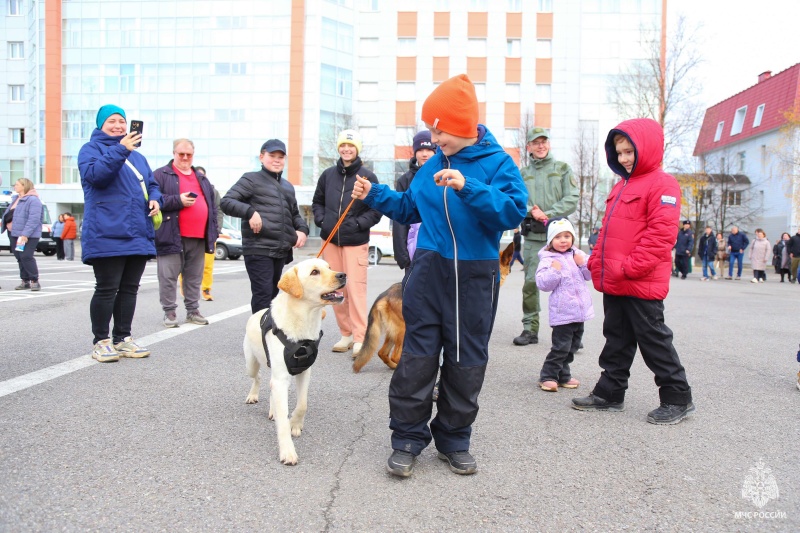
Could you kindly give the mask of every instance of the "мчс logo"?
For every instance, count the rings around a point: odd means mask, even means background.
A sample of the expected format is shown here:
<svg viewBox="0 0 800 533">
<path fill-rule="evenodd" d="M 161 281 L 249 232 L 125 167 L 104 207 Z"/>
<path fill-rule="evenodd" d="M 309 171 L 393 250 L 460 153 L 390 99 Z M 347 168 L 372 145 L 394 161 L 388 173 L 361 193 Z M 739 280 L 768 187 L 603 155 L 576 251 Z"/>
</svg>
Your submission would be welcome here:
<svg viewBox="0 0 800 533">
<path fill-rule="evenodd" d="M 770 468 L 764 465 L 763 460 L 759 459 L 756 465 L 750 468 L 748 473 L 745 477 L 742 489 L 742 498 L 750 500 L 760 509 L 764 507 L 770 500 L 779 498 L 779 492 L 776 480 Z"/>
</svg>

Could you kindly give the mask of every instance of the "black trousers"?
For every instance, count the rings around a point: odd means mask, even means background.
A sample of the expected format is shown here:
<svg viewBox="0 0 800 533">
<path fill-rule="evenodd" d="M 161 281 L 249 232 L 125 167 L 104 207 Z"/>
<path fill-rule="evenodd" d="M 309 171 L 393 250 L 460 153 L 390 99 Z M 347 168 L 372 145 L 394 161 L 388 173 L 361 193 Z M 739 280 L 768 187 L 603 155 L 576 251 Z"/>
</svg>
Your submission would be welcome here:
<svg viewBox="0 0 800 533">
<path fill-rule="evenodd" d="M 285 262 L 285 258 L 274 258 L 262 255 L 244 255 L 244 260 L 251 287 L 251 309 L 253 313 L 269 307 L 273 298 L 277 295 L 278 291 L 277 285 L 280 279 Z"/>
<path fill-rule="evenodd" d="M 20 252 L 15 250 L 18 239 L 18 237 L 13 237 L 9 235 L 10 248 L 18 263 L 20 274 L 20 280 L 28 282 L 38 281 L 39 275 L 38 266 L 34 255 L 36 250 L 37 245 L 40 239 L 38 238 L 29 238 L 26 244 L 24 251 Z"/>
<path fill-rule="evenodd" d="M 140 281 L 148 259 L 147 256 L 118 256 L 114 257 L 98 258 L 91 260 L 96 280 L 95 291 L 90 304 L 90 315 L 94 337 L 93 343 L 109 338 L 109 324 L 113 317 L 114 324 L 111 338 L 115 344 L 121 342 L 126 337 L 131 335 L 131 329 Z"/>
<path fill-rule="evenodd" d="M 53 239 L 56 243 L 56 251 L 57 259 L 60 260 L 64 260 L 65 258 L 64 245 L 63 240 L 59 237 L 53 237 Z"/>
<path fill-rule="evenodd" d="M 677 254 L 675 259 L 676 267 L 677 271 L 680 272 L 681 276 L 686 277 L 689 271 L 689 262 L 690 256 L 684 253 L 682 254 Z"/>
<path fill-rule="evenodd" d="M 664 306 L 662 300 L 645 300 L 633 297 L 605 295 L 603 297 L 605 316 L 602 331 L 607 341 L 599 357 L 599 364 L 603 370 L 600 378 L 592 393 L 603 399 L 615 402 L 623 402 L 628 383 L 631 367 L 638 347 L 647 366 L 655 375 L 655 382 L 659 389 L 661 403 L 684 405 L 692 401 L 691 389 L 687 381 L 686 375 L 673 344 L 673 333 L 664 323 Z"/>
<path fill-rule="evenodd" d="M 551 380 L 561 384 L 566 383 L 571 379 L 570 364 L 574 361 L 574 356 L 580 346 L 584 330 L 584 323 L 579 322 L 555 326 L 552 329 L 552 346 L 540 371 L 540 382 Z"/>
</svg>

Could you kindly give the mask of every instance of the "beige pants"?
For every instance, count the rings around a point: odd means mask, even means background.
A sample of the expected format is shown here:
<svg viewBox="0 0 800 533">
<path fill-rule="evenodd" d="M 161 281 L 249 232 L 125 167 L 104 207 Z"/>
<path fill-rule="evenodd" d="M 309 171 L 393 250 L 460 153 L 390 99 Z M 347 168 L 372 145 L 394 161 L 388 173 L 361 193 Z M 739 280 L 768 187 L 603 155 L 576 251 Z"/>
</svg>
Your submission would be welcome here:
<svg viewBox="0 0 800 533">
<path fill-rule="evenodd" d="M 353 336 L 353 341 L 363 343 L 367 322 L 367 280 L 368 258 L 368 243 L 358 246 L 348 246 L 340 247 L 329 242 L 323 253 L 323 257 L 334 271 L 343 272 L 347 274 L 347 282 L 343 292 L 345 299 L 343 303 L 332 307 L 342 336 Z"/>
</svg>

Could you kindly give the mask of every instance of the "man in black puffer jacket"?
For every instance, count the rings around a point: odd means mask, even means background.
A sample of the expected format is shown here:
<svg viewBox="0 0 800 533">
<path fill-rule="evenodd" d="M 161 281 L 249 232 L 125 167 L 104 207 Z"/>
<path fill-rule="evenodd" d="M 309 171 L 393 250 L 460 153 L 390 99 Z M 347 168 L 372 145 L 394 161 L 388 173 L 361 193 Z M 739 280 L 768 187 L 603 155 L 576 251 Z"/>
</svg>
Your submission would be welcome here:
<svg viewBox="0 0 800 533">
<path fill-rule="evenodd" d="M 431 142 L 431 134 L 427 129 L 416 134 L 413 139 L 413 155 L 409 163 L 409 170 L 396 180 L 395 187 L 396 192 L 404 192 L 408 190 L 414 177 L 421 166 L 425 164 L 436 152 L 437 145 Z M 408 242 L 409 226 L 393 222 L 393 245 L 394 257 L 399 267 L 404 270 L 410 265 L 412 259 L 408 249 Z"/>
<path fill-rule="evenodd" d="M 345 302 L 333 308 L 342 337 L 333 347 L 333 352 L 345 352 L 353 348 L 353 353 L 357 353 L 361 348 L 366 330 L 367 320 L 367 275 L 370 228 L 379 222 L 382 216 L 379 211 L 369 208 L 362 200 L 355 200 L 339 228 L 323 252 L 323 257 L 333 270 L 346 273 Z M 312 202 L 315 224 L 321 228 L 320 238 L 326 241 L 351 199 L 351 195 L 357 174 L 374 183 L 378 183 L 377 176 L 364 167 L 359 156 L 362 145 L 360 134 L 353 130 L 344 130 L 338 136 L 337 147 L 340 157 L 335 166 L 326 169 L 320 176 Z"/>
<path fill-rule="evenodd" d="M 303 247 L 310 229 L 300 214 L 292 184 L 281 177 L 285 164 L 286 148 L 282 141 L 272 138 L 262 145 L 259 158 L 262 164 L 261 171 L 245 173 L 233 186 L 221 200 L 221 208 L 224 213 L 242 219 L 243 256 L 251 287 L 251 309 L 253 313 L 268 307 L 278 291 L 277 286 L 284 266 L 290 259 L 293 247 Z"/>
</svg>

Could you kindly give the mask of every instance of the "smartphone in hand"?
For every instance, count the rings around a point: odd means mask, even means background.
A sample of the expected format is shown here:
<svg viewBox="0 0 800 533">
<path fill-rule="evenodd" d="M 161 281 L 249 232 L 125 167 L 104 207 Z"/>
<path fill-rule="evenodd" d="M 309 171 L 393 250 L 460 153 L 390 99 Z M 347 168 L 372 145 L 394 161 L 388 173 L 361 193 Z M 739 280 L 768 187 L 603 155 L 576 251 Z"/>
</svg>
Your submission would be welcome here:
<svg viewBox="0 0 800 533">
<path fill-rule="evenodd" d="M 191 198 L 195 198 L 199 195 L 198 194 L 193 192 L 189 192 L 188 191 L 187 196 Z"/>
<path fill-rule="evenodd" d="M 143 134 L 143 121 L 139 120 L 131 120 L 130 125 L 130 132 L 132 133 L 137 132 L 135 133 Z M 141 141 L 135 144 L 136 148 L 141 146 Z"/>
</svg>

